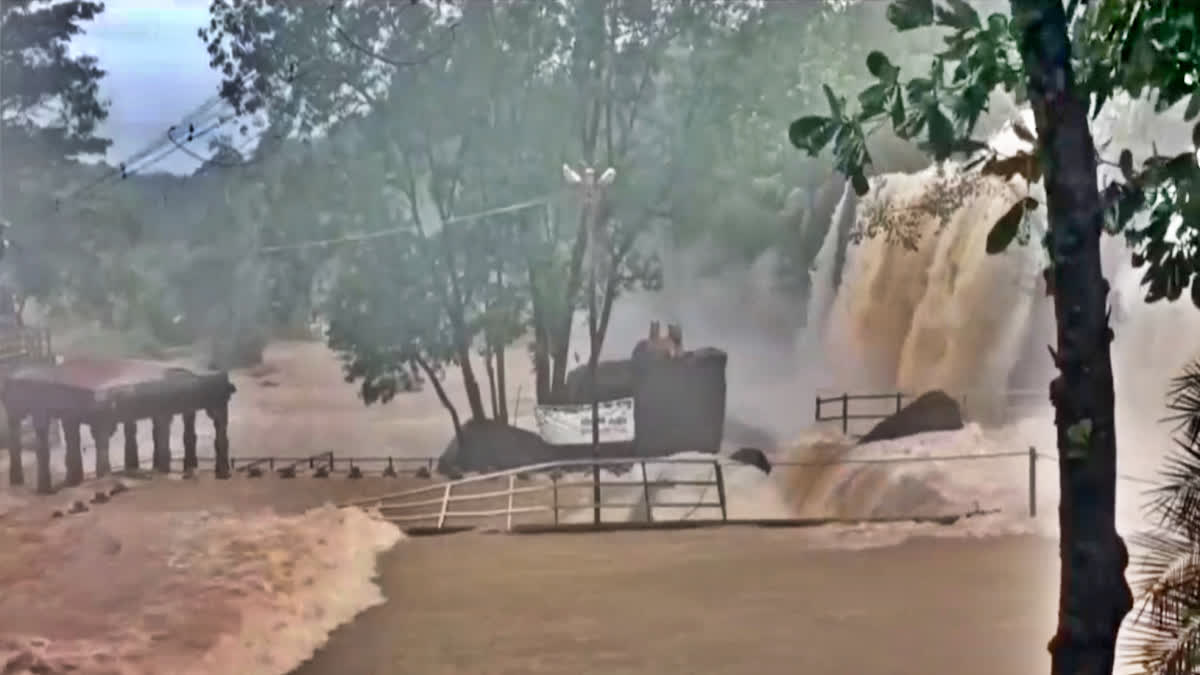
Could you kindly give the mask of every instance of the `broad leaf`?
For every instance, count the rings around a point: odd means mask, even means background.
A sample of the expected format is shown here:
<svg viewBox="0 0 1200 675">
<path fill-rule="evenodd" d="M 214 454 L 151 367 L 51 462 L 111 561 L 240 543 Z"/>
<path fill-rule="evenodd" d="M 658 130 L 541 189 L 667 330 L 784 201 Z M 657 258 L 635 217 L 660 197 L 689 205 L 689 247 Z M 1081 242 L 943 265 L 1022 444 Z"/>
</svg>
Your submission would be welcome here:
<svg viewBox="0 0 1200 675">
<path fill-rule="evenodd" d="M 938 6 L 936 10 L 937 24 L 961 30 L 981 28 L 979 14 L 964 0 L 945 0 L 949 6 L 946 10 Z"/>
<path fill-rule="evenodd" d="M 826 83 L 823 88 L 831 113 L 833 119 L 837 121 L 844 119 L 844 99 L 838 98 L 830 87 Z"/>
<path fill-rule="evenodd" d="M 799 149 L 804 150 L 812 156 L 817 155 L 829 142 L 838 129 L 838 124 L 828 117 L 820 116 L 806 116 L 793 121 L 789 127 L 788 135 L 792 144 Z"/>
<path fill-rule="evenodd" d="M 1022 140 L 1031 144 L 1036 144 L 1037 139 L 1034 133 L 1030 130 L 1020 121 L 1015 121 L 1012 127 L 1015 134 Z"/>
<path fill-rule="evenodd" d="M 1017 236 L 1022 222 L 1027 211 L 1038 207 L 1038 202 L 1034 198 L 1026 197 L 1015 204 L 997 221 L 989 232 L 985 245 L 986 252 L 990 255 L 1002 253 Z"/>
<path fill-rule="evenodd" d="M 1200 90 L 1192 95 L 1186 108 L 1184 114 L 1184 119 L 1189 121 L 1199 115 L 1200 115 Z"/>
<path fill-rule="evenodd" d="M 868 54 L 866 61 L 867 68 L 872 75 L 878 79 L 886 83 L 891 83 L 895 81 L 899 71 L 898 67 L 892 64 L 885 54 L 879 51 L 873 51 Z"/>
<path fill-rule="evenodd" d="M 1030 153 L 1020 153 L 1013 156 L 1004 158 L 996 157 L 986 162 L 981 168 L 981 173 L 985 175 L 994 175 L 1009 181 L 1014 175 L 1020 175 L 1029 183 L 1037 182 L 1042 176 L 1041 165 L 1036 154 Z"/>
<path fill-rule="evenodd" d="M 933 0 L 894 0 L 888 7 L 886 13 L 887 19 L 897 30 L 902 31 L 933 25 L 935 15 Z"/>
<path fill-rule="evenodd" d="M 1134 180 L 1132 152 L 1128 149 L 1124 149 L 1120 154 L 1119 159 L 1119 166 L 1125 180 L 1131 182 Z"/>
<path fill-rule="evenodd" d="M 862 197 L 869 193 L 869 181 L 861 170 L 859 170 L 851 175 L 851 184 L 857 196 Z"/>
</svg>

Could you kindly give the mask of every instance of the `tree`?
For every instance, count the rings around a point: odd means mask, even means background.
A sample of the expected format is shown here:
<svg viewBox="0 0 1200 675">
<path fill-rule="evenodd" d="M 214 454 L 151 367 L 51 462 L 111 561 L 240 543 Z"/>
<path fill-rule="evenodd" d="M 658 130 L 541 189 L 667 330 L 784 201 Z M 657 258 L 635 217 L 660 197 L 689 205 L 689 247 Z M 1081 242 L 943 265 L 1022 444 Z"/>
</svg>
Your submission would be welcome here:
<svg viewBox="0 0 1200 675">
<path fill-rule="evenodd" d="M 0 136 L 3 164 L 0 168 L 0 203 L 7 226 L 6 238 L 20 255 L 9 256 L 7 272 L 20 306 L 28 295 L 44 298 L 62 289 L 64 269 L 78 266 L 94 242 L 87 240 L 94 234 L 76 226 L 77 213 L 55 211 L 51 194 L 44 186 L 63 180 L 66 167 L 80 157 L 102 155 L 111 142 L 97 134 L 97 125 L 107 117 L 108 103 L 100 99 L 98 85 L 104 73 L 93 56 L 70 56 L 68 42 L 103 11 L 103 3 L 75 0 L 46 3 L 14 0 L 0 7 Z"/>
<path fill-rule="evenodd" d="M 532 201 L 563 190 L 560 168 L 564 161 L 618 165 L 622 177 L 604 206 L 601 220 L 611 226 L 602 327 L 621 291 L 640 284 L 656 286 L 660 277 L 655 259 L 638 250 L 639 237 L 674 209 L 690 134 L 666 107 L 664 64 L 668 58 L 684 64 L 688 45 L 700 46 L 723 38 L 744 19 L 735 3 L 636 3 L 478 2 L 448 9 L 427 2 L 380 8 L 371 3 L 338 6 L 333 13 L 304 8 L 294 12 L 242 1 L 213 3 L 213 24 L 205 31 L 216 65 L 226 71 L 225 98 L 244 111 L 295 110 L 305 119 L 294 126 L 321 131 L 334 120 L 365 116 L 357 132 L 374 139 L 344 168 L 361 197 L 386 203 L 368 207 L 386 215 L 372 221 L 380 228 L 421 228 L 429 242 L 429 279 L 443 295 L 460 353 L 454 359 L 463 371 L 472 417 L 483 414 L 483 397 L 468 356 L 473 348 L 485 352 L 484 370 L 494 371 L 493 387 L 503 391 L 504 366 L 495 359 L 523 329 L 533 335 L 539 401 L 562 395 L 568 367 L 572 319 L 580 304 L 585 241 L 580 220 L 562 218 L 564 200 L 550 199 L 551 208 Z M 516 203 L 528 206 L 464 222 L 457 215 Z M 679 98 L 695 109 L 705 101 L 702 86 Z M 496 246 L 497 232 L 516 233 L 523 245 Z M 312 70 L 292 68 L 309 53 L 321 56 Z M 344 97 L 349 110 L 335 111 L 337 97 Z M 499 399 L 493 413 L 504 417 Z M 493 242 L 473 251 L 476 241 Z M 486 280 L 475 271 L 490 270 Z"/>
<path fill-rule="evenodd" d="M 826 85 L 830 115 L 798 118 L 788 130 L 792 143 L 814 155 L 832 142 L 835 162 L 861 195 L 871 189 L 863 169 L 872 161 L 866 149 L 867 126 L 890 124 L 901 137 L 915 139 L 939 162 L 959 153 L 979 153 L 971 163 L 984 173 L 1044 182 L 1049 230 L 1043 243 L 1052 262 L 1044 277 L 1054 300 L 1059 344 L 1050 352 L 1059 371 L 1050 390 L 1058 433 L 1061 500 L 1059 514 L 1062 560 L 1058 631 L 1050 643 L 1054 673 L 1112 673 L 1117 632 L 1133 601 L 1124 574 L 1129 555 L 1115 528 L 1116 446 L 1106 282 L 1100 267 L 1101 232 L 1123 232 L 1140 248 L 1134 264 L 1147 264 L 1148 300 L 1179 297 L 1193 273 L 1194 250 L 1187 235 L 1177 239 L 1168 234 L 1174 220 L 1182 234 L 1200 229 L 1200 173 L 1194 148 L 1170 158 L 1150 157 L 1136 173 L 1131 154 L 1123 151 L 1118 161 L 1125 178 L 1099 191 L 1096 149 L 1088 123 L 1117 92 L 1155 96 L 1160 113 L 1187 99 L 1186 119 L 1200 115 L 1200 42 L 1196 35 L 1200 9 L 1190 3 L 1068 2 L 1066 9 L 1059 0 L 1011 0 L 1012 19 L 996 12 L 984 19 L 963 0 L 897 0 L 888 7 L 888 17 L 898 31 L 935 27 L 945 31 L 946 49 L 935 56 L 928 75 L 901 82 L 898 68 L 880 51 L 867 55 L 867 68 L 878 81 L 859 94 L 857 113 Z M 1001 88 L 1028 100 L 1036 120 L 1036 135 L 1023 129 L 1036 151 L 1016 157 L 999 157 L 970 137 L 993 92 Z M 1040 204 L 1026 196 L 992 227 L 988 251 L 1000 252 L 1017 236 L 1024 214 Z M 1149 206 L 1149 226 L 1134 227 L 1132 217 Z"/>
</svg>

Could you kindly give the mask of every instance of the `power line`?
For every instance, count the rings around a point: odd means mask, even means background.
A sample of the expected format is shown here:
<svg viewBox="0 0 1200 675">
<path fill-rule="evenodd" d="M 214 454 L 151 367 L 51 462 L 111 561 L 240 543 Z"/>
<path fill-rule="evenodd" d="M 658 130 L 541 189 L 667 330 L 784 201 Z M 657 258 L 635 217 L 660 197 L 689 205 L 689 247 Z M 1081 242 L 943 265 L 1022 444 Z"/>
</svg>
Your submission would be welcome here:
<svg viewBox="0 0 1200 675">
<path fill-rule="evenodd" d="M 197 129 L 196 120 L 221 104 L 223 100 L 219 95 L 208 100 L 183 118 L 179 124 L 169 126 L 161 140 L 142 150 L 90 182 L 55 200 L 55 209 L 59 210 L 70 203 L 81 199 L 108 182 L 123 180 L 130 176 L 144 173 L 185 147 L 174 137 L 176 129 L 186 126 L 189 130 L 187 142 L 191 142 L 213 133 L 236 118 L 236 114 L 219 115 L 214 121 Z M 304 70 L 292 69 L 293 73 L 286 78 L 289 85 L 314 72 L 319 57 L 308 58 Z M 188 151 L 190 156 L 197 157 Z"/>
<path fill-rule="evenodd" d="M 138 152 L 94 180 L 53 201 L 56 211 L 71 202 L 77 201 L 101 186 L 115 179 L 123 180 L 132 175 L 144 173 L 178 151 L 202 163 L 230 168 L 252 164 L 262 159 L 243 162 L 222 162 L 216 159 L 218 152 L 206 158 L 188 148 L 176 138 L 175 131 L 186 124 L 189 130 L 187 142 L 194 141 L 215 131 L 236 118 L 237 114 L 219 115 L 213 123 L 196 130 L 198 120 L 226 102 L 219 94 L 211 97 L 182 119 L 179 124 L 171 126 L 160 140 Z M 396 68 L 401 68 L 419 65 L 448 50 L 454 41 L 456 22 L 444 27 L 450 34 L 448 41 L 441 49 L 407 60 L 399 60 L 379 54 L 357 42 L 340 24 L 337 17 L 337 1 L 328 7 L 328 21 L 339 40 L 357 51 Z M 319 62 L 323 61 L 326 55 L 309 55 L 301 69 L 294 61 L 285 80 L 289 86 L 315 71 Z M 239 152 L 270 133 L 265 131 L 249 140 L 239 148 Z M 252 73 L 244 73 L 233 80 L 244 86 L 244 80 Z M 401 12 L 418 3 L 414 2 L 402 8 Z M 283 140 L 284 134 L 274 134 L 278 140 Z M 294 116 L 302 114 L 298 109 Z M 261 154 L 256 147 L 256 154 Z"/>
<path fill-rule="evenodd" d="M 273 253 L 285 251 L 327 247 L 342 244 L 359 242 L 399 235 L 410 231 L 410 227 L 396 227 L 327 239 L 302 241 L 286 244 L 266 246 L 259 249 L 258 253 Z M 486 217 L 520 211 L 547 204 L 566 190 L 560 190 L 537 198 L 446 219 L 443 224 L 450 224 L 475 220 Z"/>
</svg>

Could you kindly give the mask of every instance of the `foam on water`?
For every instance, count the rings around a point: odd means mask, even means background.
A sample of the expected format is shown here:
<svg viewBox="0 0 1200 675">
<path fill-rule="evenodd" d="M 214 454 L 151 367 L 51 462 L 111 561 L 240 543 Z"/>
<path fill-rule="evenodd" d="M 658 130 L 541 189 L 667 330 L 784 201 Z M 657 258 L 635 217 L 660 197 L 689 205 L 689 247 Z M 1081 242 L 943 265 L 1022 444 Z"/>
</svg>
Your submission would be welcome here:
<svg viewBox="0 0 1200 675">
<path fill-rule="evenodd" d="M 202 512 L 136 513 L 98 510 L 45 523 L 8 518 L 0 522 L 7 544 L 0 556 L 0 575 L 6 590 L 0 601 L 0 670 L 6 673 L 57 673 L 137 675 L 236 673 L 240 675 L 280 675 L 291 671 L 322 645 L 334 628 L 385 599 L 373 580 L 377 555 L 402 539 L 399 529 L 360 510 L 326 507 L 287 517 L 267 512 L 234 516 Z"/>
</svg>

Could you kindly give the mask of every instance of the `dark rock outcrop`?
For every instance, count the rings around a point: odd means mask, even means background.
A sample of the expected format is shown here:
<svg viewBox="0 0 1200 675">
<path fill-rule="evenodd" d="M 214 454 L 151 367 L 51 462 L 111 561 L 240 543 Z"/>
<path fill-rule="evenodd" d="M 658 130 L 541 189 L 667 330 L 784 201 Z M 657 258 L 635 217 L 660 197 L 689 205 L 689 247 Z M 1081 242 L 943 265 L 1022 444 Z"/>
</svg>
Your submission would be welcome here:
<svg viewBox="0 0 1200 675">
<path fill-rule="evenodd" d="M 733 460 L 745 464 L 757 467 L 765 473 L 770 474 L 773 467 L 763 451 L 757 448 L 747 447 L 743 447 L 733 453 L 730 457 Z"/>
<path fill-rule="evenodd" d="M 471 420 L 462 426 L 463 447 L 459 447 L 458 438 L 452 439 L 438 460 L 437 472 L 451 478 L 465 473 L 499 471 L 549 461 L 557 457 L 552 448 L 535 433 L 493 420 Z"/>
<path fill-rule="evenodd" d="M 923 394 L 892 415 L 881 421 L 859 440 L 859 444 L 900 438 L 926 432 L 958 430 L 964 427 L 962 412 L 957 401 L 942 391 L 935 390 Z"/>
</svg>

